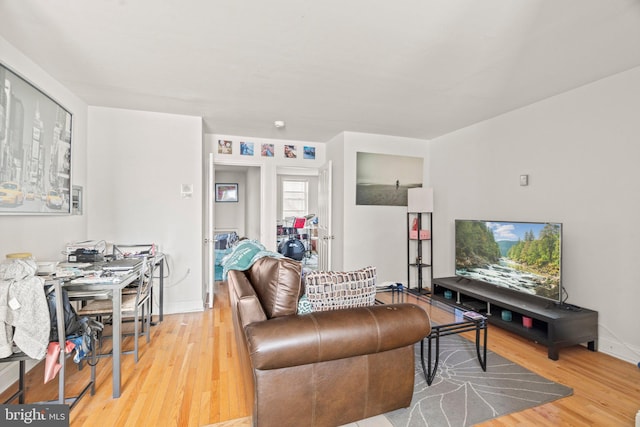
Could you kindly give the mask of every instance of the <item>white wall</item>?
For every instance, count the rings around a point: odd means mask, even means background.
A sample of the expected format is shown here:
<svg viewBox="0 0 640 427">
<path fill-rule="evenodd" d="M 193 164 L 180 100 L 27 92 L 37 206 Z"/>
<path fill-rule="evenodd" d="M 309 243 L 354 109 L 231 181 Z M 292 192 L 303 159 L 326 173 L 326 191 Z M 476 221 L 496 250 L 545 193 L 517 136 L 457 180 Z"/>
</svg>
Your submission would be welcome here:
<svg viewBox="0 0 640 427">
<path fill-rule="evenodd" d="M 434 225 L 435 277 L 454 275 L 454 219 L 549 221 L 563 222 L 563 283 L 569 295 L 568 302 L 599 311 L 599 350 L 636 363 L 640 358 L 640 321 L 636 319 L 637 305 L 640 300 L 640 281 L 635 269 L 640 259 L 640 182 L 637 175 L 640 158 L 640 67 L 631 70 L 433 140 L 431 144 L 430 178 L 434 189 L 435 208 Z M 520 174 L 529 174 L 530 186 L 519 187 Z"/>
<path fill-rule="evenodd" d="M 261 231 L 260 220 L 261 215 L 260 208 L 261 191 L 260 168 L 253 167 L 248 169 L 246 179 L 246 212 L 257 212 L 257 215 L 253 215 L 249 214 L 245 216 L 245 236 L 250 239 L 256 240 L 260 238 Z"/>
<path fill-rule="evenodd" d="M 333 205 L 334 229 L 334 245 L 335 255 L 342 254 L 342 266 L 337 258 L 333 269 L 351 270 L 371 265 L 377 267 L 377 278 L 379 282 L 390 281 L 407 283 L 407 239 L 406 206 L 372 206 L 356 205 L 356 162 L 357 152 L 361 152 L 420 157 L 424 158 L 423 181 L 427 176 L 428 145 L 426 140 L 362 133 L 346 132 L 340 137 L 334 138 L 329 142 L 331 159 L 335 161 L 334 168 L 334 199 L 341 196 L 341 201 L 335 201 Z"/>
<path fill-rule="evenodd" d="M 89 217 L 88 234 L 91 239 L 101 239 L 117 243 L 156 243 L 167 256 L 171 274 L 165 281 L 164 308 L 166 313 L 203 310 L 202 292 L 203 232 L 202 145 L 203 139 L 201 118 L 197 117 L 99 107 L 89 107 L 89 132 L 88 167 L 90 171 L 85 197 L 87 203 L 86 210 Z M 189 198 L 181 198 L 181 184 L 193 184 L 193 195 Z"/>
</svg>

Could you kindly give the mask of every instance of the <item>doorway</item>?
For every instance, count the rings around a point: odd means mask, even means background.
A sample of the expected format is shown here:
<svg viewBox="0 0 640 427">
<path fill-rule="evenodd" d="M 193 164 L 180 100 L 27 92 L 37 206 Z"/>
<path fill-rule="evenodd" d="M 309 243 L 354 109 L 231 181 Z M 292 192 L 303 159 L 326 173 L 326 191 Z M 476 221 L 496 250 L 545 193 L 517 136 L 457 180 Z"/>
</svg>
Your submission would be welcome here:
<svg viewBox="0 0 640 427">
<path fill-rule="evenodd" d="M 215 185 L 226 184 L 237 184 L 237 201 L 209 201 L 213 204 L 214 226 L 214 234 L 225 232 L 235 232 L 238 236 L 256 240 L 260 240 L 260 224 L 261 220 L 260 197 L 260 167 L 254 166 L 238 166 L 216 165 L 214 177 Z"/>
<path fill-rule="evenodd" d="M 236 232 L 238 236 L 258 240 L 270 251 L 278 251 L 278 223 L 282 215 L 278 210 L 278 177 L 283 176 L 292 176 L 313 177 L 315 181 L 309 186 L 314 190 L 309 195 L 309 214 L 316 214 L 318 208 L 318 177 L 322 168 L 308 167 L 280 167 L 268 163 L 244 164 L 216 161 L 210 153 L 209 158 L 207 180 L 206 222 L 205 279 L 203 291 L 203 299 L 205 306 L 212 307 L 215 278 L 216 256 L 220 259 L 223 254 L 216 254 L 215 243 L 215 233 L 230 231 Z M 215 183 L 234 183 L 238 182 L 238 202 L 222 203 L 215 203 Z M 321 217 L 317 229 L 321 233 L 328 228 L 322 222 L 331 217 L 330 210 L 323 212 L 324 220 Z M 326 240 L 323 247 L 330 246 L 330 241 Z M 319 239 L 312 247 L 317 250 Z M 237 216 L 229 212 L 236 212 Z"/>
<path fill-rule="evenodd" d="M 317 229 L 318 215 L 318 170 L 314 168 L 300 168 L 282 167 L 277 169 L 277 208 L 276 233 L 278 252 L 302 263 L 303 269 L 312 270 L 318 270 L 317 240 L 318 236 Z"/>
<path fill-rule="evenodd" d="M 215 281 L 222 280 L 222 271 L 221 260 L 229 251 L 228 243 L 243 237 L 251 239 L 260 240 L 262 215 L 261 196 L 262 189 L 261 166 L 237 165 L 225 165 L 215 164 L 211 153 L 207 167 L 207 192 L 205 214 L 205 244 L 203 294 L 203 303 L 205 307 L 213 308 Z M 222 197 L 220 201 L 216 202 L 216 184 L 223 184 L 221 188 L 236 188 L 236 193 L 234 198 Z M 236 237 L 228 238 L 232 234 Z"/>
</svg>

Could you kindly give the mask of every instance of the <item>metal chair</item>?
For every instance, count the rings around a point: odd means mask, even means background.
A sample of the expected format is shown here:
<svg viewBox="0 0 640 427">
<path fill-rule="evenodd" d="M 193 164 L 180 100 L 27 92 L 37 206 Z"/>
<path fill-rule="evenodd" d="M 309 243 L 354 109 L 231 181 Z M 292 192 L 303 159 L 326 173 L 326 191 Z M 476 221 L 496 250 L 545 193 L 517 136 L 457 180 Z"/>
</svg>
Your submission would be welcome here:
<svg viewBox="0 0 640 427">
<path fill-rule="evenodd" d="M 65 359 L 71 356 L 71 353 L 65 353 L 65 344 L 66 338 L 63 333 L 60 333 L 58 342 L 60 346 L 59 362 L 61 366 L 58 374 L 58 399 L 50 402 L 56 402 L 62 404 L 69 404 L 72 410 L 82 397 L 89 391 L 91 395 L 95 395 L 96 369 L 96 342 L 95 337 L 92 333 L 91 340 L 91 358 L 87 360 L 90 367 L 90 378 L 88 382 L 76 396 L 70 397 L 65 397 Z M 2 403 L 7 404 L 17 399 L 19 404 L 25 404 L 26 384 L 25 378 L 26 372 L 26 361 L 30 360 L 34 360 L 22 352 L 18 352 L 6 358 L 0 359 L 0 363 L 13 362 L 19 362 L 19 367 L 18 390 Z M 64 308 L 62 294 L 62 286 L 59 280 L 53 280 L 46 284 L 51 285 L 47 293 L 51 292 L 55 292 L 56 298 L 56 322 L 58 331 L 65 331 Z M 51 403 L 49 402 L 36 402 L 39 403 Z M 77 366 L 81 369 L 82 365 Z"/>
<path fill-rule="evenodd" d="M 153 259 L 145 258 L 140 271 L 140 276 L 135 285 L 122 292 L 122 298 L 121 309 L 122 317 L 133 317 L 134 326 L 134 330 L 133 334 L 123 334 L 123 336 L 134 336 L 134 350 L 122 351 L 122 354 L 134 354 L 136 364 L 139 359 L 139 348 L 138 339 L 141 335 L 145 335 L 147 344 L 150 342 L 151 310 L 151 293 L 153 277 L 154 265 Z M 113 315 L 113 309 L 111 300 L 107 299 L 92 299 L 85 305 L 77 310 L 78 316 L 85 316 L 97 318 L 100 320 Z M 98 357 L 110 356 L 111 352 L 106 354 L 98 354 Z"/>
</svg>

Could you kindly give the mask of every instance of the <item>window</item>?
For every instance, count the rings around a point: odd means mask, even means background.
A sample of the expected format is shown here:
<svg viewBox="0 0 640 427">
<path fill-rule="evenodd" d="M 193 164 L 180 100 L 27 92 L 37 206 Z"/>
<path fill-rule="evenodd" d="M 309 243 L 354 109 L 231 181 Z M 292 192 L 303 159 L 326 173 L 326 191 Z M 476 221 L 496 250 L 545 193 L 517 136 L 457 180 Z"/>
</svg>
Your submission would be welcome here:
<svg viewBox="0 0 640 427">
<path fill-rule="evenodd" d="M 307 215 L 308 211 L 308 182 L 305 180 L 282 180 L 282 206 L 283 218 L 292 217 L 301 217 Z"/>
</svg>

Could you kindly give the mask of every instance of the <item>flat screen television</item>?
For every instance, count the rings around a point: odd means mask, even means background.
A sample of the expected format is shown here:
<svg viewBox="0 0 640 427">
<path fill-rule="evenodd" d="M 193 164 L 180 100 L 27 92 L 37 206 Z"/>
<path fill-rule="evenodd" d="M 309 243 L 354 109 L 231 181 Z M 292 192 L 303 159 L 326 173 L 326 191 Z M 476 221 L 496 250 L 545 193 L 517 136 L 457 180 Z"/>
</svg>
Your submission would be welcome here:
<svg viewBox="0 0 640 427">
<path fill-rule="evenodd" d="M 561 250 L 562 246 L 562 224 L 546 222 L 519 222 L 472 220 L 455 220 L 455 275 L 561 303 L 563 295 L 562 286 Z"/>
</svg>

